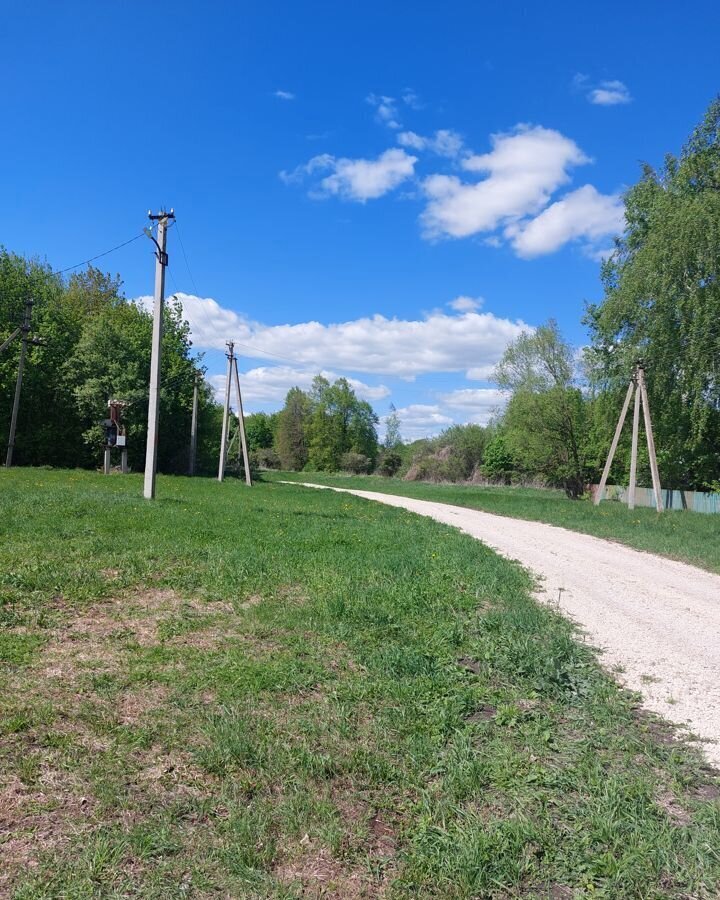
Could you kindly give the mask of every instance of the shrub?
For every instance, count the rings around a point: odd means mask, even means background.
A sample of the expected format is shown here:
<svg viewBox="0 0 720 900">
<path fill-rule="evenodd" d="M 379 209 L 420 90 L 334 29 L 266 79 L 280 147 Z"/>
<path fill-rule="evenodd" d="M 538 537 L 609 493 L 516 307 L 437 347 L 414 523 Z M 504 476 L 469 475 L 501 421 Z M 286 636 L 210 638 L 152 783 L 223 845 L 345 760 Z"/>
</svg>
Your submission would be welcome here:
<svg viewBox="0 0 720 900">
<path fill-rule="evenodd" d="M 384 452 L 378 464 L 378 473 L 386 477 L 394 477 L 402 465 L 402 458 L 399 453 L 390 450 Z"/>
<path fill-rule="evenodd" d="M 372 467 L 372 461 L 368 456 L 355 452 L 351 451 L 343 454 L 340 461 L 340 466 L 343 471 L 353 474 L 365 474 L 369 473 Z"/>
</svg>

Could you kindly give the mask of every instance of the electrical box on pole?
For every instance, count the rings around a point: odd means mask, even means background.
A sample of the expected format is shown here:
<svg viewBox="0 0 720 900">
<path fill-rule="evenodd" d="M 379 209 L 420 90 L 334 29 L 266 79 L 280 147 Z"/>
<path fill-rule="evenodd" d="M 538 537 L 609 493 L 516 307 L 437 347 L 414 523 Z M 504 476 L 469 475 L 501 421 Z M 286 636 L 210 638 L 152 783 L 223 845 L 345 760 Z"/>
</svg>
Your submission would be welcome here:
<svg viewBox="0 0 720 900">
<path fill-rule="evenodd" d="M 109 400 L 108 405 L 110 416 L 101 423 L 104 429 L 104 473 L 109 475 L 111 468 L 111 451 L 116 448 L 121 451 L 121 472 L 125 475 L 128 471 L 128 450 L 126 430 L 121 421 L 122 411 L 128 405 L 125 401 Z"/>
</svg>

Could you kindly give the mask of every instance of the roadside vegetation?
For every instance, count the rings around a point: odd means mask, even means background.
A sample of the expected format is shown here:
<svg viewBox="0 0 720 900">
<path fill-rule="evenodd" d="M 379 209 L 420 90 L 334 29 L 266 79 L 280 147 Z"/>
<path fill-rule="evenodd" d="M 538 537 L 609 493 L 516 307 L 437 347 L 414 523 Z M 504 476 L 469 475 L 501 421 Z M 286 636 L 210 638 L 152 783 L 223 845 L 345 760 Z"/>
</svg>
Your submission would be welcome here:
<svg viewBox="0 0 720 900">
<path fill-rule="evenodd" d="M 0 894 L 18 900 L 91 897 L 410 898 L 715 897 L 720 883 L 720 788 L 716 773 L 615 685 L 565 618 L 532 602 L 528 575 L 468 537 L 438 523 L 348 496 L 265 482 L 248 489 L 238 482 L 160 477 L 156 502 L 142 502 L 140 476 L 104 477 L 88 472 L 23 469 L 0 472 L 1 852 Z"/>
<path fill-rule="evenodd" d="M 628 510 L 625 504 L 615 501 L 605 501 L 596 508 L 587 497 L 579 502 L 570 502 L 562 491 L 508 486 L 411 482 L 375 476 L 364 477 L 324 473 L 274 473 L 265 474 L 266 479 L 303 481 L 337 487 L 380 492 L 451 504 L 511 517 L 543 522 L 626 544 L 632 547 L 690 563 L 712 571 L 720 572 L 720 546 L 717 517 L 686 511 L 666 511 L 659 515 L 653 509 L 639 508 Z"/>
</svg>

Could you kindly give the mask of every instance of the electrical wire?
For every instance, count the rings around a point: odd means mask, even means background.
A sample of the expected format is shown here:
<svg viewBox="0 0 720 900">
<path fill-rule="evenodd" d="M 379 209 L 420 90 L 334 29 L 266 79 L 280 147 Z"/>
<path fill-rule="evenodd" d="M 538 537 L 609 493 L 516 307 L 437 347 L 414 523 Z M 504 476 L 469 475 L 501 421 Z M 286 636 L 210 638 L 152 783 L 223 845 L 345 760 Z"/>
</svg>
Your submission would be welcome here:
<svg viewBox="0 0 720 900">
<path fill-rule="evenodd" d="M 196 296 L 200 295 L 198 288 L 189 265 L 188 259 L 178 226 L 177 225 L 177 220 L 174 220 L 178 239 L 180 244 L 185 263 L 189 276 L 194 288 Z"/>
<path fill-rule="evenodd" d="M 124 247 L 146 235 L 144 231 L 134 237 L 116 246 L 80 263 L 67 267 L 56 272 L 53 274 L 60 275 L 86 265 L 94 261 L 110 254 Z"/>
</svg>

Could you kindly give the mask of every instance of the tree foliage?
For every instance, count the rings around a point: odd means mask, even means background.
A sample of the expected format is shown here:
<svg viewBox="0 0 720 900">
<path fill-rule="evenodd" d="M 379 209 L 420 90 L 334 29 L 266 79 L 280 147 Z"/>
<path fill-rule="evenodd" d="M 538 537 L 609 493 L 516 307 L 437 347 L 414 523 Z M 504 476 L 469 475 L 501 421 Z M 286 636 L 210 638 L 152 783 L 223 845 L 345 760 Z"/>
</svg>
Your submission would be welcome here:
<svg viewBox="0 0 720 900">
<path fill-rule="evenodd" d="M 603 271 L 604 301 L 589 307 L 587 317 L 593 344 L 588 357 L 593 383 L 617 411 L 637 357 L 644 358 L 662 481 L 676 486 L 701 488 L 720 473 L 720 282 L 720 97 L 711 104 L 704 119 L 693 133 L 679 157 L 668 156 L 659 172 L 645 165 L 641 179 L 626 194 L 626 227 Z"/>
<path fill-rule="evenodd" d="M 130 466 L 139 470 L 144 465 L 152 323 L 151 315 L 124 297 L 120 280 L 92 267 L 65 280 L 43 264 L 0 249 L 0 341 L 21 322 L 26 299 L 33 299 L 31 329 L 45 344 L 30 347 L 23 382 L 14 459 L 19 464 L 87 467 L 101 464 L 103 435 L 100 424 L 106 416 L 109 398 L 127 401 L 125 413 Z M 165 306 L 162 350 L 161 421 L 158 461 L 160 471 L 187 472 L 193 387 L 200 359 L 193 356 L 188 327 L 177 304 Z M 200 392 L 198 471 L 209 470 L 216 462 L 219 439 L 215 435 L 218 413 L 209 386 L 203 383 Z M 20 346 L 17 340 L 0 356 L 0 444 L 6 445 Z"/>
<path fill-rule="evenodd" d="M 522 471 L 529 475 L 541 475 L 548 484 L 562 487 L 570 498 L 579 497 L 584 491 L 586 473 L 585 452 L 587 428 L 583 396 L 574 379 L 574 350 L 561 336 L 556 322 L 551 320 L 532 333 L 524 333 L 508 346 L 495 372 L 495 379 L 499 387 L 509 392 L 510 397 L 502 422 L 504 444 Z"/>
</svg>

